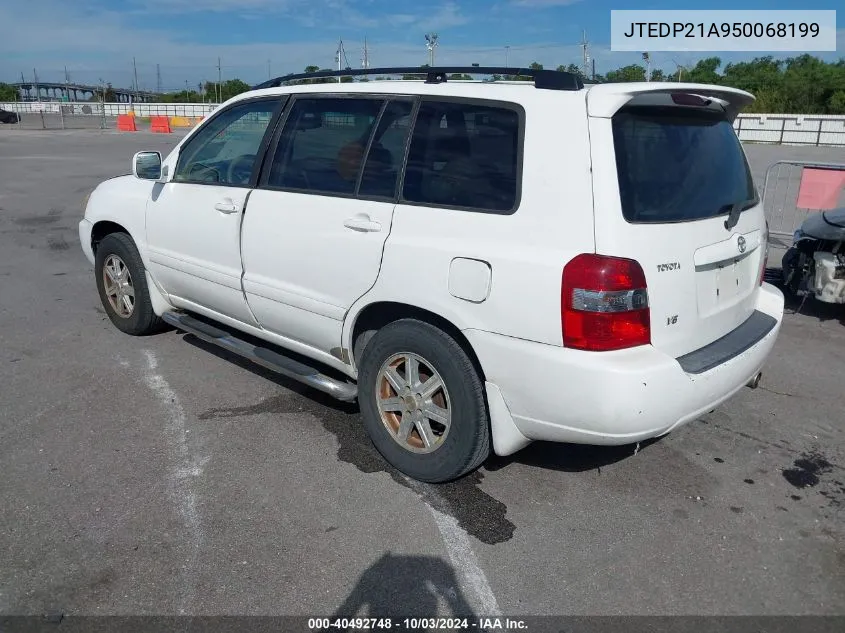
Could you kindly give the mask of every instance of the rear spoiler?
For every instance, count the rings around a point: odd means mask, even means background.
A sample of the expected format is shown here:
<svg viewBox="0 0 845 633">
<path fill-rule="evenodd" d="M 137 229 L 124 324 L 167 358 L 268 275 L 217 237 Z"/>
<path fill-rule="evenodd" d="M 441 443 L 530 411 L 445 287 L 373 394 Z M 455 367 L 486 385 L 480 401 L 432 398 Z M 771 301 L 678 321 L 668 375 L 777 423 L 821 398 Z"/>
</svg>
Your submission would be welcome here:
<svg viewBox="0 0 845 633">
<path fill-rule="evenodd" d="M 704 84 L 665 82 L 658 83 L 641 82 L 637 83 L 600 84 L 588 87 L 587 98 L 588 115 L 592 117 L 609 118 L 626 105 L 676 105 L 672 95 L 687 97 L 692 96 L 702 97 L 701 105 L 687 105 L 684 107 L 696 107 L 710 109 L 720 108 L 732 123 L 741 110 L 753 102 L 755 98 L 752 94 L 735 88 Z"/>
</svg>

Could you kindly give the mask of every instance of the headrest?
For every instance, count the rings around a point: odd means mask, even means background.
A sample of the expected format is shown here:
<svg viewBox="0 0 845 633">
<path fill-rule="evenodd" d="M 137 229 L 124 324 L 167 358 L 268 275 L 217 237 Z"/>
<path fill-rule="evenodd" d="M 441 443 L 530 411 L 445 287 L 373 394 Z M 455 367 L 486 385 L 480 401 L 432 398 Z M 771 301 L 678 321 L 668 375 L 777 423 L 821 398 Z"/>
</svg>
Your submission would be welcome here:
<svg viewBox="0 0 845 633">
<path fill-rule="evenodd" d="M 364 148 L 359 142 L 354 141 L 342 147 L 338 152 L 336 169 L 338 173 L 344 180 L 351 181 L 356 180 L 363 156 Z"/>
</svg>

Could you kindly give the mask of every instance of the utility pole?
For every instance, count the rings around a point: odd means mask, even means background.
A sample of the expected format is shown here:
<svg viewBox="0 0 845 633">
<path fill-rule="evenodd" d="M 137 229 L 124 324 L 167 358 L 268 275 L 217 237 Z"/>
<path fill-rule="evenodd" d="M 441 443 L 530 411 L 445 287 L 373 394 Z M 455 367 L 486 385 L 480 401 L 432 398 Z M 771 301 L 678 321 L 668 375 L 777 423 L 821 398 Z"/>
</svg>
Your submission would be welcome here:
<svg viewBox="0 0 845 633">
<path fill-rule="evenodd" d="M 342 72 L 343 66 L 343 62 L 345 55 L 342 39 L 338 42 L 338 47 L 336 52 L 336 56 L 337 70 Z M 338 83 L 340 83 L 342 79 L 339 75 L 337 79 Z"/>
<path fill-rule="evenodd" d="M 589 43 L 586 36 L 586 32 L 585 29 L 582 33 L 582 40 L 580 46 L 582 50 L 582 71 L 585 79 L 590 73 L 590 68 Z"/>
<path fill-rule="evenodd" d="M 645 78 L 646 82 L 650 82 L 651 78 L 651 63 L 650 56 L 648 52 L 642 53 L 642 58 L 646 63 L 646 76 Z"/>
<path fill-rule="evenodd" d="M 593 58 L 592 61 L 592 72 L 591 77 L 594 82 L 596 77 L 595 62 L 595 58 Z"/>
<path fill-rule="evenodd" d="M 364 44 L 362 62 L 362 68 L 367 69 L 370 67 L 367 39 L 365 36 L 364 40 Z"/>
<path fill-rule="evenodd" d="M 40 103 L 40 91 L 38 83 L 38 77 L 35 68 L 33 68 L 35 91 L 37 99 Z"/>
<path fill-rule="evenodd" d="M 217 64 L 218 72 L 218 78 L 217 91 L 218 93 L 217 98 L 217 102 L 220 103 L 222 102 L 222 78 L 221 61 L 219 56 L 218 58 L 218 66 Z"/>
<path fill-rule="evenodd" d="M 269 59 L 267 60 L 268 74 L 268 80 L 272 79 L 271 66 L 271 60 Z"/>
<path fill-rule="evenodd" d="M 135 101 L 138 102 L 139 100 L 138 94 L 139 90 L 137 73 L 137 69 L 135 57 L 133 57 L 134 85 L 135 83 Z"/>
<path fill-rule="evenodd" d="M 505 67 L 509 69 L 509 52 L 510 46 L 506 44 L 505 49 Z"/>
<path fill-rule="evenodd" d="M 65 80 L 65 96 L 67 101 L 70 101 L 69 94 L 69 76 L 66 65 L 64 68 Z"/>
<path fill-rule="evenodd" d="M 429 66 L 434 68 L 435 56 L 435 49 L 438 44 L 438 35 L 434 33 L 425 34 L 426 46 L 429 53 Z"/>
<path fill-rule="evenodd" d="M 162 94 L 162 83 L 160 70 L 160 66 L 158 63 L 156 66 L 156 89 L 158 94 Z"/>
</svg>

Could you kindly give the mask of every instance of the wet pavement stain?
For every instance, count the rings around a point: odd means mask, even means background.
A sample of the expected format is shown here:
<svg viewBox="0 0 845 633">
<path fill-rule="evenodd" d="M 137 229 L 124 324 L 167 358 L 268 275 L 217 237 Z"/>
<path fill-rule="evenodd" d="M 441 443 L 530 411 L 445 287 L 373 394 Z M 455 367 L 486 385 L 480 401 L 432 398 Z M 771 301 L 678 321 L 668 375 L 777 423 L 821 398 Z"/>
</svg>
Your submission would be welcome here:
<svg viewBox="0 0 845 633">
<path fill-rule="evenodd" d="M 47 240 L 48 248 L 54 251 L 64 251 L 69 249 L 70 245 L 62 235 L 57 236 L 48 236 Z"/>
<path fill-rule="evenodd" d="M 800 458 L 795 460 L 792 468 L 783 470 L 783 477 L 793 486 L 797 488 L 813 487 L 819 484 L 821 475 L 828 472 L 832 469 L 832 465 L 819 453 L 814 452 L 812 453 L 804 453 Z"/>
<path fill-rule="evenodd" d="M 481 470 L 472 473 L 455 482 L 434 485 L 410 480 L 387 463 L 374 447 L 364 429 L 357 406 L 338 402 L 313 391 L 294 385 L 283 385 L 301 395 L 287 394 L 270 397 L 252 405 L 212 408 L 198 415 L 199 420 L 225 419 L 264 414 L 306 413 L 316 417 L 327 431 L 335 436 L 339 444 L 337 455 L 338 460 L 351 464 L 364 473 L 386 473 L 397 483 L 415 492 L 434 509 L 453 517 L 466 532 L 485 544 L 493 545 L 509 541 L 513 536 L 516 526 L 506 518 L 507 506 L 479 488 L 485 476 Z M 264 373 L 257 368 L 254 373 Z"/>
<path fill-rule="evenodd" d="M 724 463 L 724 459 L 718 457 L 714 457 L 713 460 L 717 463 Z"/>
<path fill-rule="evenodd" d="M 40 226 L 53 223 L 59 221 L 61 218 L 62 210 L 57 208 L 52 208 L 47 215 L 14 219 L 15 224 L 22 226 Z"/>
<path fill-rule="evenodd" d="M 740 514 L 744 511 L 742 507 L 732 506 L 730 506 L 730 510 L 736 514 Z"/>
<path fill-rule="evenodd" d="M 753 479 L 747 478 L 743 480 L 746 484 L 752 485 L 756 482 Z"/>
</svg>

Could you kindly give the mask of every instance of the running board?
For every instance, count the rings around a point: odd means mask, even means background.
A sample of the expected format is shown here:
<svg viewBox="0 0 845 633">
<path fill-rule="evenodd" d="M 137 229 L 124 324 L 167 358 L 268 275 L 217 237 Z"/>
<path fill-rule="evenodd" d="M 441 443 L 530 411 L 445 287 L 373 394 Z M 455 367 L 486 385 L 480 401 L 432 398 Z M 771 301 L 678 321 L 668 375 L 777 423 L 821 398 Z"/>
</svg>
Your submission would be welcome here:
<svg viewBox="0 0 845 633">
<path fill-rule="evenodd" d="M 352 402 L 357 398 L 357 385 L 340 381 L 322 374 L 315 368 L 277 353 L 267 348 L 256 346 L 238 338 L 231 334 L 183 313 L 167 311 L 162 314 L 162 319 L 174 327 L 196 336 L 205 341 L 237 354 L 270 370 L 307 385 L 342 401 Z"/>
</svg>

